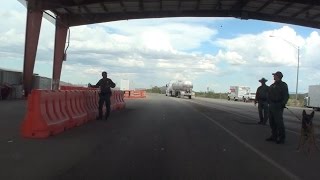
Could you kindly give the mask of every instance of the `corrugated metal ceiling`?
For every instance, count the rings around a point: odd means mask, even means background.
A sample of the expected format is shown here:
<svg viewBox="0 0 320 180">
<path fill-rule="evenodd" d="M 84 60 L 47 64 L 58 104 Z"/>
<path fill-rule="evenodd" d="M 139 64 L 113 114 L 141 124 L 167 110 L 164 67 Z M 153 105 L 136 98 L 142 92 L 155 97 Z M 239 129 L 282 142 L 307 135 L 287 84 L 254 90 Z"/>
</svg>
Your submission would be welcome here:
<svg viewBox="0 0 320 180">
<path fill-rule="evenodd" d="M 285 23 L 298 25 L 316 28 L 320 28 L 320 1 L 312 0 L 27 0 L 29 9 L 38 9 L 50 11 L 61 21 L 68 26 L 74 26 L 112 21 L 130 19 L 151 18 L 174 17 L 233 17 L 243 19 L 253 19 Z"/>
</svg>

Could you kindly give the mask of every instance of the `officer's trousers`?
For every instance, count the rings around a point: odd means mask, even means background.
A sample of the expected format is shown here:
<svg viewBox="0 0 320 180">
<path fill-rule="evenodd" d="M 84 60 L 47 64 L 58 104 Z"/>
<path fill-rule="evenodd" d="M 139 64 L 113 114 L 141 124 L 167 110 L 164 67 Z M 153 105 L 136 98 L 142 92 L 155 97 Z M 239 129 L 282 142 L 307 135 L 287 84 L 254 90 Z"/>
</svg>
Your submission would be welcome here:
<svg viewBox="0 0 320 180">
<path fill-rule="evenodd" d="M 272 132 L 272 134 L 273 138 L 281 140 L 285 140 L 285 129 L 283 119 L 283 105 L 280 103 L 270 103 L 269 108 L 269 121 Z"/>
<path fill-rule="evenodd" d="M 258 110 L 259 114 L 260 122 L 265 123 L 268 121 L 269 113 L 269 106 L 267 101 L 258 101 Z"/>
<path fill-rule="evenodd" d="M 102 111 L 104 103 L 106 104 L 106 113 L 105 117 L 108 118 L 110 114 L 110 94 L 106 94 L 108 95 L 100 95 L 99 98 L 99 108 L 98 106 L 99 114 L 99 118 L 102 118 L 103 114 L 103 109 Z"/>
</svg>

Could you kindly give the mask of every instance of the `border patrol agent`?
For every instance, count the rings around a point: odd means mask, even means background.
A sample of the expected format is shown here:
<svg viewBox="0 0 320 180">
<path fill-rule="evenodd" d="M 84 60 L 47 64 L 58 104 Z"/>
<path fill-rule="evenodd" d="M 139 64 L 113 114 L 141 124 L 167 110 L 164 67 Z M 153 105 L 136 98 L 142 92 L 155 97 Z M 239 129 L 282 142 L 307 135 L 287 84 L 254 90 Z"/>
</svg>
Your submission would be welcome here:
<svg viewBox="0 0 320 180">
<path fill-rule="evenodd" d="M 268 80 L 264 78 L 263 78 L 258 81 L 261 83 L 261 86 L 259 86 L 256 92 L 256 95 L 254 103 L 256 105 L 257 102 L 258 104 L 258 108 L 259 116 L 260 122 L 259 120 L 258 124 L 266 124 L 267 120 L 268 122 L 269 107 L 267 99 L 268 99 L 268 95 L 269 87 L 265 84 Z"/>
<path fill-rule="evenodd" d="M 107 72 L 103 71 L 105 72 L 102 72 L 102 76 L 103 78 L 98 81 L 96 85 L 91 85 L 89 82 L 89 87 L 98 88 L 100 87 L 99 100 L 99 108 L 98 106 L 99 114 L 96 120 L 102 120 L 103 113 L 102 110 L 104 103 L 106 104 L 106 112 L 105 119 L 107 120 L 110 114 L 110 98 L 112 94 L 111 88 L 114 88 L 116 85 L 111 79 L 107 78 Z"/>
<path fill-rule="evenodd" d="M 275 82 L 269 87 L 268 100 L 269 98 L 269 118 L 270 126 L 272 131 L 272 135 L 268 138 L 267 137 L 266 141 L 274 141 L 278 144 L 283 144 L 285 141 L 285 129 L 283 119 L 283 110 L 286 106 L 286 104 L 289 98 L 288 87 L 286 83 L 282 81 L 283 74 L 279 71 L 276 71 L 278 72 L 272 74 L 274 77 Z"/>
</svg>

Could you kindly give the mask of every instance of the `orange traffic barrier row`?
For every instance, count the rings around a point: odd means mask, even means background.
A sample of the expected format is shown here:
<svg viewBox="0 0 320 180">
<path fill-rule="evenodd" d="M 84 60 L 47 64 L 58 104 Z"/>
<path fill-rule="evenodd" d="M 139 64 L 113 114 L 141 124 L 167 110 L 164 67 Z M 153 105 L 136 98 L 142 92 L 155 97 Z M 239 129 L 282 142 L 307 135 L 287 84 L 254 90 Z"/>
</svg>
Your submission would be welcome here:
<svg viewBox="0 0 320 180">
<path fill-rule="evenodd" d="M 125 91 L 124 94 L 124 98 L 146 98 L 146 91 L 144 90 L 133 90 L 135 91 L 131 90 L 133 91 Z"/>
<path fill-rule="evenodd" d="M 98 90 L 44 90 L 34 89 L 28 97 L 28 105 L 26 114 L 21 127 L 21 133 L 23 137 L 34 138 L 47 138 L 48 136 L 57 134 L 74 127 L 79 126 L 92 120 L 95 120 L 98 114 Z M 111 111 L 125 108 L 125 103 L 123 99 L 123 93 L 120 91 L 112 91 L 111 102 Z"/>
</svg>

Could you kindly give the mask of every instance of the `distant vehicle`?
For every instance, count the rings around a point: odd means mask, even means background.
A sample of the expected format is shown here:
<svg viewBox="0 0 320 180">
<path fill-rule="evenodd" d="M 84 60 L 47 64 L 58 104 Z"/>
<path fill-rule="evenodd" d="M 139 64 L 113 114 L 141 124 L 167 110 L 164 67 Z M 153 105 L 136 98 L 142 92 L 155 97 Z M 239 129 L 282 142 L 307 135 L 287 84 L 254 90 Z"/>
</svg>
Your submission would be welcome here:
<svg viewBox="0 0 320 180">
<path fill-rule="evenodd" d="M 320 85 L 310 85 L 308 91 L 308 95 L 305 99 L 305 106 L 311 108 L 315 109 L 313 110 L 318 110 L 319 112 L 320 108 Z"/>
<path fill-rule="evenodd" d="M 191 81 L 185 81 L 180 80 L 176 81 L 172 81 L 166 85 L 167 89 L 166 90 L 166 96 L 180 97 L 187 96 L 190 100 L 193 94 L 192 89 L 193 89 L 193 85 Z"/>
<path fill-rule="evenodd" d="M 243 98 L 243 100 L 244 102 L 253 101 L 255 100 L 256 93 L 246 93 Z"/>
<path fill-rule="evenodd" d="M 240 100 L 244 101 L 245 97 L 245 95 L 250 93 L 250 87 L 244 86 L 230 86 L 230 92 L 228 94 L 228 100 L 232 100 L 236 101 Z"/>
</svg>

